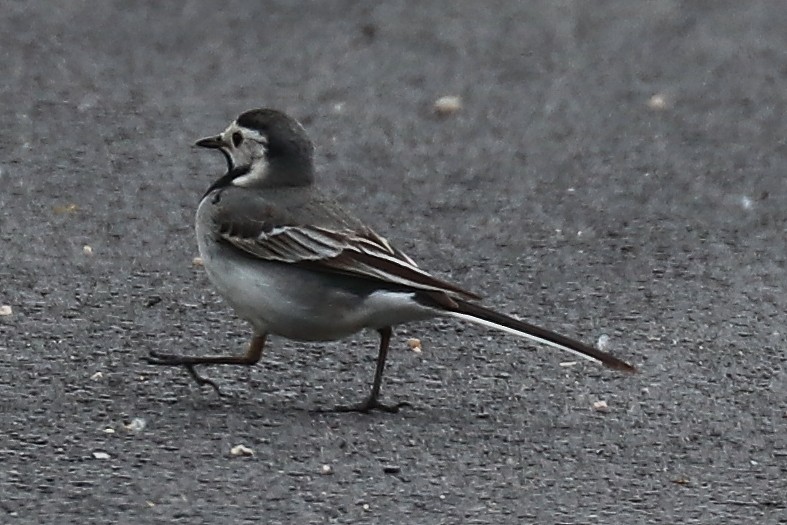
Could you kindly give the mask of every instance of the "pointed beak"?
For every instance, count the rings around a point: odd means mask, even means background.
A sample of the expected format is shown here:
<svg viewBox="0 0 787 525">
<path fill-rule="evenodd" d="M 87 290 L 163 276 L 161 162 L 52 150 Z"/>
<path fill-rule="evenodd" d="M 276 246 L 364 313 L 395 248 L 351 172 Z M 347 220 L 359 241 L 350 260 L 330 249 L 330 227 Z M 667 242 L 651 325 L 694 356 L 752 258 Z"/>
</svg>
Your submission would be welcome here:
<svg viewBox="0 0 787 525">
<path fill-rule="evenodd" d="M 195 146 L 213 149 L 219 149 L 223 147 L 228 146 L 224 141 L 221 135 L 216 136 L 203 138 L 199 140 L 195 143 Z"/>
</svg>

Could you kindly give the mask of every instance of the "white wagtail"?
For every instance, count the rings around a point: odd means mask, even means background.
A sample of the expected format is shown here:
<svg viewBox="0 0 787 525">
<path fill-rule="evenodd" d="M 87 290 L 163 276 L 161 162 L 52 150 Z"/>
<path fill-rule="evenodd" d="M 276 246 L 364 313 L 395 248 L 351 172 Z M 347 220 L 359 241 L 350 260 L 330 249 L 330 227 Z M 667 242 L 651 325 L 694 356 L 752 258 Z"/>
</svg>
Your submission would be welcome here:
<svg viewBox="0 0 787 525">
<path fill-rule="evenodd" d="M 272 334 L 299 341 L 333 341 L 366 329 L 376 330 L 381 337 L 371 395 L 358 405 L 336 409 L 366 412 L 375 409 L 394 411 L 402 405 L 385 405 L 378 400 L 393 325 L 443 316 L 449 316 L 491 327 L 561 349 L 620 371 L 634 372 L 636 368 L 598 349 L 476 304 L 479 296 L 433 276 L 418 267 L 413 260 L 323 194 L 314 185 L 313 147 L 303 127 L 295 120 L 276 110 L 258 109 L 243 113 L 220 134 L 199 140 L 195 145 L 219 150 L 225 156 L 229 170 L 209 187 L 199 203 L 196 218 L 196 234 L 200 253 L 210 280 L 239 316 L 250 323 L 254 333 L 245 355 L 182 356 L 152 352 L 146 359 L 150 364 L 184 366 L 199 384 L 217 385 L 194 372 L 193 365 L 212 364 L 254 365 L 260 360 L 267 335 Z"/>
</svg>

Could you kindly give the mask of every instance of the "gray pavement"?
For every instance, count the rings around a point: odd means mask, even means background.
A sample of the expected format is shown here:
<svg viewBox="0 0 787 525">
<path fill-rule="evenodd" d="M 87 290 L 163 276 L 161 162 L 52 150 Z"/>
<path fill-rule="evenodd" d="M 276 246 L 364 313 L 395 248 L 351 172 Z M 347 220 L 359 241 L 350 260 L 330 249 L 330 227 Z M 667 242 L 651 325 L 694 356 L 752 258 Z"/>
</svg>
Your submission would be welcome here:
<svg viewBox="0 0 787 525">
<path fill-rule="evenodd" d="M 787 8 L 776 2 L 241 2 L 5 2 L 0 7 L 0 303 L 13 309 L 0 319 L 0 523 L 282 523 L 787 523 L 787 295 L 785 291 L 787 182 Z M 262 105 L 282 109 L 300 118 L 317 144 L 321 184 L 429 270 L 485 295 L 485 303 L 592 343 L 607 335 L 609 350 L 639 365 L 642 374 L 630 378 L 583 363 L 559 366 L 571 357 L 453 321 L 425 323 L 397 329 L 383 396 L 415 405 L 396 415 L 317 414 L 314 409 L 362 399 L 373 374 L 376 338 L 368 334 L 334 344 L 303 345 L 273 338 L 261 363 L 252 369 L 218 367 L 204 371 L 234 395 L 228 400 L 194 386 L 182 370 L 155 369 L 139 360 L 152 349 L 204 353 L 241 351 L 249 331 L 216 295 L 198 266 L 191 222 L 199 196 L 223 168 L 221 157 L 190 148 L 194 139 L 219 131 L 241 111 Z M 431 104 L 442 95 L 461 95 L 464 108 L 450 117 L 435 118 Z M 233 457 L 229 450 L 240 443 L 254 451 L 251 457 Z M 424 341 L 420 355 L 407 349 L 409 336 Z"/>
</svg>

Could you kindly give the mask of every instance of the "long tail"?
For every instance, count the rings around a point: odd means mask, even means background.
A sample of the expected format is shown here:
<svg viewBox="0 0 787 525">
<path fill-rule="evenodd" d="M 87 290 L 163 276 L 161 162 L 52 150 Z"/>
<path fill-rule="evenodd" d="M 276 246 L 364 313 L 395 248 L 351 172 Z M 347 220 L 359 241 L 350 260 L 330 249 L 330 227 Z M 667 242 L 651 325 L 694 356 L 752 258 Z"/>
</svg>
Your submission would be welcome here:
<svg viewBox="0 0 787 525">
<path fill-rule="evenodd" d="M 494 328 L 569 352 L 586 359 L 600 363 L 612 369 L 630 373 L 638 372 L 635 367 L 609 354 L 590 346 L 559 334 L 463 300 L 454 298 L 455 308 L 445 308 L 448 314 L 454 317 L 478 324 Z"/>
</svg>

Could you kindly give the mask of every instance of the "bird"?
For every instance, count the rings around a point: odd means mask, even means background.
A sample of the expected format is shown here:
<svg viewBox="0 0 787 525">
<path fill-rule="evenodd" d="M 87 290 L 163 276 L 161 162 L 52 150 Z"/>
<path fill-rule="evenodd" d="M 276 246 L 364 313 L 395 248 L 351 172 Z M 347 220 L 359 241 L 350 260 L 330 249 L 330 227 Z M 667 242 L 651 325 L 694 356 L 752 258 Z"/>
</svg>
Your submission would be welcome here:
<svg viewBox="0 0 787 525">
<path fill-rule="evenodd" d="M 227 172 L 210 185 L 198 204 L 195 222 L 197 243 L 206 273 L 213 286 L 240 318 L 250 323 L 253 333 L 245 353 L 237 355 L 180 355 L 152 351 L 144 358 L 152 365 L 183 366 L 199 385 L 210 385 L 221 395 L 218 385 L 195 371 L 195 365 L 254 365 L 260 361 L 268 335 L 297 341 L 322 342 L 339 340 L 367 329 L 379 333 L 379 347 L 371 390 L 361 403 L 333 408 L 340 412 L 397 411 L 408 403 L 384 404 L 379 397 L 393 326 L 440 317 L 451 317 L 503 331 L 571 353 L 621 372 L 634 373 L 637 368 L 614 356 L 589 345 L 480 305 L 480 296 L 421 269 L 415 261 L 321 191 L 315 183 L 314 147 L 302 124 L 278 109 L 260 108 L 241 113 L 222 133 L 198 140 L 196 146 L 220 151 L 227 163 Z"/>
</svg>

